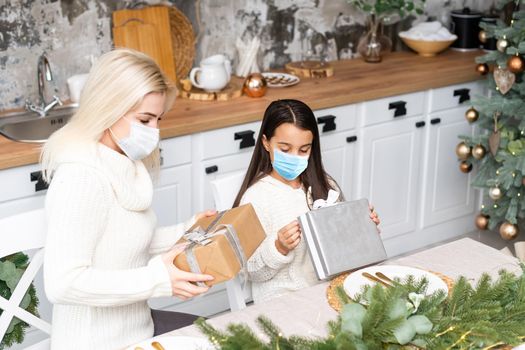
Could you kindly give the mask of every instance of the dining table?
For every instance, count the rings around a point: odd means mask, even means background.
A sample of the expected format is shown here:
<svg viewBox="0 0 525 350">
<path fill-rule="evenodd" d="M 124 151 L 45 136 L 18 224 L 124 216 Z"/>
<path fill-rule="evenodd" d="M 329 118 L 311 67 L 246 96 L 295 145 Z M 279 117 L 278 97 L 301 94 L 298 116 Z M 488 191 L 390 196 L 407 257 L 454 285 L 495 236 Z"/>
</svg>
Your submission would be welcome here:
<svg viewBox="0 0 525 350">
<path fill-rule="evenodd" d="M 328 304 L 326 291 L 330 281 L 324 281 L 313 286 L 277 297 L 267 302 L 250 305 L 239 311 L 225 313 L 209 318 L 208 322 L 214 327 L 223 330 L 231 323 L 244 323 L 264 338 L 258 329 L 255 321 L 258 316 L 264 315 L 279 327 L 285 336 L 295 335 L 317 337 L 324 337 L 328 334 L 327 322 L 336 319 L 338 313 Z M 387 260 L 383 264 L 407 266 L 440 273 L 454 280 L 462 276 L 466 277 L 470 282 L 475 283 L 485 273 L 496 279 L 500 270 L 505 270 L 518 274 L 522 273 L 518 259 L 470 238 L 464 238 L 422 250 L 412 254 Z M 205 337 L 194 324 L 165 334 L 162 336 L 182 336 Z"/>
</svg>

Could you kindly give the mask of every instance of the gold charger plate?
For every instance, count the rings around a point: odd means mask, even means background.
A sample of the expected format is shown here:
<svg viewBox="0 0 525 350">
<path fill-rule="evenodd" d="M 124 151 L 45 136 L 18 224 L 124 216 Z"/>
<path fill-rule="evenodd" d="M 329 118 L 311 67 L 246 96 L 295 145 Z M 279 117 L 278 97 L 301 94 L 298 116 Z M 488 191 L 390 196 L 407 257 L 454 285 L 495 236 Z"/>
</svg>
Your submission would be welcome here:
<svg viewBox="0 0 525 350">
<path fill-rule="evenodd" d="M 327 286 L 326 294 L 328 302 L 331 307 L 338 312 L 340 311 L 342 306 L 338 297 L 336 290 L 339 286 L 343 286 L 344 281 L 352 272 L 346 272 L 336 277 L 331 280 L 328 287 Z M 441 273 L 432 271 L 427 271 L 437 276 L 444 281 L 448 288 L 450 294 L 454 285 L 454 281 L 449 277 Z"/>
</svg>

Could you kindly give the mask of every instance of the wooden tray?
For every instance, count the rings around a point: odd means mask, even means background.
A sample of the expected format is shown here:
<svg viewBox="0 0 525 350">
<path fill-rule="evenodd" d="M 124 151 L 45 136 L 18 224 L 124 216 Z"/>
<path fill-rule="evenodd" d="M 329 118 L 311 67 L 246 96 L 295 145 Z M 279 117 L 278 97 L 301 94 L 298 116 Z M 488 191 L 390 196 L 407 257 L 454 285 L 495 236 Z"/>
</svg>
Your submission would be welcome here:
<svg viewBox="0 0 525 350">
<path fill-rule="evenodd" d="M 302 61 L 298 62 L 291 62 L 286 64 L 285 68 L 288 73 L 296 75 L 300 77 L 315 78 L 323 78 L 330 77 L 334 75 L 334 71 L 332 65 L 329 63 L 320 64 L 322 63 L 319 61 Z"/>
<path fill-rule="evenodd" d="M 242 96 L 242 92 L 244 81 L 244 79 L 236 77 L 232 77 L 230 81 L 226 87 L 219 92 L 207 92 L 199 88 L 193 86 L 188 90 L 184 88 L 184 84 L 180 87 L 179 92 L 179 97 L 186 99 L 202 101 L 224 101 L 228 100 Z"/>
</svg>

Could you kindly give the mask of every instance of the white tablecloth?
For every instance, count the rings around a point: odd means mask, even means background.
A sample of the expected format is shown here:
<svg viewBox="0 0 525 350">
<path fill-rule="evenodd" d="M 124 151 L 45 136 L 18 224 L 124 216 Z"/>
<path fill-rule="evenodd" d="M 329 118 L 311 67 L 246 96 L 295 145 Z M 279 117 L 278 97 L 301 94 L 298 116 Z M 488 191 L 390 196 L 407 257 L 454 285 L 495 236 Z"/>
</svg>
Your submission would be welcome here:
<svg viewBox="0 0 525 350">
<path fill-rule="evenodd" d="M 254 321 L 259 315 L 265 315 L 281 328 L 284 334 L 291 335 L 326 336 L 327 332 L 326 327 L 327 322 L 336 318 L 337 314 L 327 303 L 326 295 L 327 281 L 319 284 L 275 299 L 269 302 L 250 306 L 243 310 L 224 314 L 209 320 L 210 324 L 223 329 L 230 323 L 247 323 L 252 329 L 257 330 Z M 503 254 L 497 250 L 471 239 L 465 238 L 401 258 L 386 262 L 388 264 L 395 264 L 416 267 L 442 273 L 454 279 L 462 275 L 475 283 L 484 271 L 496 278 L 499 270 L 504 269 L 518 273 L 521 271 L 517 259 Z M 190 326 L 165 334 L 170 335 L 203 336 L 201 332 L 194 326 Z"/>
</svg>

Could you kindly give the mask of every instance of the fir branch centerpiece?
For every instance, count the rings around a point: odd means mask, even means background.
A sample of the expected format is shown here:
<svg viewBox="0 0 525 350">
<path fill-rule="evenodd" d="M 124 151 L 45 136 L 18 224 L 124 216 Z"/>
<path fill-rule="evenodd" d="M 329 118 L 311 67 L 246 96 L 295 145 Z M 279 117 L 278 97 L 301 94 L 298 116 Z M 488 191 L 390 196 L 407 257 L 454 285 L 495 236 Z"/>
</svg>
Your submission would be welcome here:
<svg viewBox="0 0 525 350">
<path fill-rule="evenodd" d="M 196 323 L 200 330 L 221 350 L 247 349 L 276 350 L 371 350 L 384 349 L 391 350 L 414 349 L 443 350 L 481 350 L 498 349 L 508 345 L 514 346 L 525 342 L 525 265 L 522 265 L 522 274 L 518 276 L 502 270 L 497 280 L 493 282 L 488 274 L 483 274 L 476 285 L 472 286 L 465 277 L 459 277 L 451 293 L 447 294 L 442 290 L 426 296 L 427 279 L 415 280 L 412 276 L 403 281 L 399 281 L 390 289 L 379 285 L 365 288 L 362 293 L 353 300 L 349 298 L 341 288 L 338 293 L 344 305 L 337 319 L 328 323 L 328 336 L 323 338 L 313 338 L 301 336 L 285 336 L 273 322 L 264 316 L 258 318 L 257 323 L 269 340 L 261 340 L 249 326 L 238 324 L 230 324 L 225 331 L 218 330 L 201 318 Z"/>
</svg>

